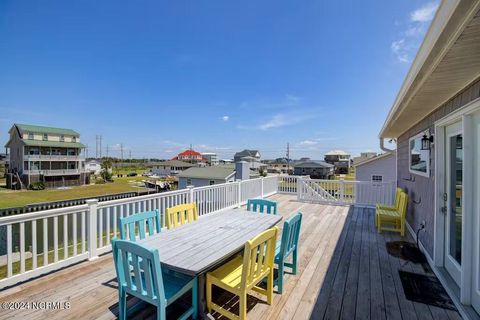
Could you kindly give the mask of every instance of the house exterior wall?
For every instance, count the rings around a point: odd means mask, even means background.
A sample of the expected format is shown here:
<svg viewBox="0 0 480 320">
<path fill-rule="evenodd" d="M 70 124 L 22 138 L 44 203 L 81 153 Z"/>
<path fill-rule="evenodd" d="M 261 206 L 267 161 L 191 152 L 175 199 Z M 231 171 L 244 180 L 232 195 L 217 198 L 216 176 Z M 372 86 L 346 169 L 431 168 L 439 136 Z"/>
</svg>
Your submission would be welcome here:
<svg viewBox="0 0 480 320">
<path fill-rule="evenodd" d="M 226 180 L 224 179 L 207 179 L 191 178 L 191 183 L 187 185 L 187 180 L 190 178 L 180 177 L 179 180 L 178 185 L 178 189 L 187 189 L 185 188 L 189 185 L 193 185 L 195 187 L 199 187 L 206 186 L 210 185 L 210 181 L 213 180 L 215 181 L 215 184 L 221 184 L 226 182 Z"/>
<path fill-rule="evenodd" d="M 430 176 L 426 177 L 410 173 L 409 168 L 409 139 L 414 136 L 428 129 L 434 133 L 434 125 L 436 121 L 441 119 L 470 102 L 480 97 L 480 78 L 479 78 L 418 123 L 412 127 L 398 138 L 397 145 L 397 184 L 407 192 L 409 196 L 409 201 L 407 213 L 407 220 L 410 225 L 415 231 L 424 219 L 426 223 L 426 232 L 420 234 L 420 240 L 432 258 L 433 257 L 434 239 L 434 191 L 435 185 L 434 180 L 435 172 L 434 145 L 430 153 Z"/>
<path fill-rule="evenodd" d="M 396 158 L 394 153 L 390 155 L 358 166 L 357 165 L 355 173 L 357 181 L 372 181 L 372 175 L 379 175 L 383 177 L 382 180 L 384 182 L 391 182 L 396 181 Z"/>
<path fill-rule="evenodd" d="M 15 170 L 21 174 L 23 171 L 23 157 L 24 153 L 23 148 L 23 143 L 22 143 L 17 131 L 16 130 L 11 138 L 11 146 L 9 152 L 9 170 Z"/>
<path fill-rule="evenodd" d="M 313 179 L 328 179 L 332 176 L 334 175 L 334 171 L 333 167 L 331 168 L 321 167 L 311 168 L 295 167 L 294 170 L 294 175 L 299 175 L 303 176 L 307 175 L 311 177 Z"/>
</svg>

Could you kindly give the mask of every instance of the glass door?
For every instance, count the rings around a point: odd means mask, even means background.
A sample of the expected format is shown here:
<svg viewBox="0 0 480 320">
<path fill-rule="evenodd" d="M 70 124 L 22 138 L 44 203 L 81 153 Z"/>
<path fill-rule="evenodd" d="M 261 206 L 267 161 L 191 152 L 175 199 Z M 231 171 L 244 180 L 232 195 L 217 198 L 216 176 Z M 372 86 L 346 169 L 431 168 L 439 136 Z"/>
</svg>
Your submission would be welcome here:
<svg viewBox="0 0 480 320">
<path fill-rule="evenodd" d="M 446 127 L 446 157 L 445 162 L 446 166 L 445 170 L 446 176 L 446 200 L 445 260 L 445 267 L 456 283 L 460 286 L 461 282 L 462 248 L 462 243 L 463 239 L 462 232 L 463 210 L 463 137 L 461 122 Z"/>
</svg>

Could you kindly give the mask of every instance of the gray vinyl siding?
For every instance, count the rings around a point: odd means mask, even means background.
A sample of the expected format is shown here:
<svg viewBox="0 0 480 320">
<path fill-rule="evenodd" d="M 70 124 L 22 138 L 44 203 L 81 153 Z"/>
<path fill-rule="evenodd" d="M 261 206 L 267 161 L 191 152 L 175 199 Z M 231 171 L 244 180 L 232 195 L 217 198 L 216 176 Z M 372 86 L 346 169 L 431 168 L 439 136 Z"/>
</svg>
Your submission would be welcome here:
<svg viewBox="0 0 480 320">
<path fill-rule="evenodd" d="M 193 185 L 195 187 L 199 187 L 206 186 L 210 185 L 210 181 L 213 180 L 215 181 L 215 185 L 224 183 L 227 181 L 224 179 L 207 179 L 191 178 L 191 184 L 189 185 Z M 187 179 L 189 179 L 190 178 L 180 177 L 179 180 L 179 189 L 185 189 L 187 186 Z"/>
<path fill-rule="evenodd" d="M 426 221 L 426 232 L 420 234 L 420 240 L 430 255 L 433 257 L 434 237 L 434 178 L 435 172 L 434 149 L 430 152 L 430 177 L 425 177 L 409 173 L 409 139 L 414 136 L 428 129 L 433 133 L 434 131 L 434 123 L 468 103 L 480 97 L 480 78 L 474 82 L 422 120 L 399 137 L 397 143 L 397 180 L 398 186 L 406 190 L 409 196 L 409 203 L 407 213 L 407 220 L 410 226 L 415 230 L 418 228 L 420 223 L 424 220 Z"/>
</svg>

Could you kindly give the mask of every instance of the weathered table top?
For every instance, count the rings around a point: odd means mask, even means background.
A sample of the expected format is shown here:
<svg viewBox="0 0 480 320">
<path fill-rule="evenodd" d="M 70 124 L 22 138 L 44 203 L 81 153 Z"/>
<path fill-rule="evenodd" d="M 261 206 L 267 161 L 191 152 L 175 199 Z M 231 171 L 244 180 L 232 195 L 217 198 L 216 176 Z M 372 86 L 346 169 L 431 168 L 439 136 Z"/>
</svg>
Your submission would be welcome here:
<svg viewBox="0 0 480 320">
<path fill-rule="evenodd" d="M 162 230 L 160 233 L 137 242 L 150 248 L 158 249 L 162 265 L 172 270 L 191 275 L 198 275 L 210 269 L 236 253 L 242 250 L 246 241 L 254 237 L 265 230 L 274 226 L 282 219 L 282 215 L 260 214 L 238 209 L 228 209 L 220 212 L 200 217 L 196 222 L 190 223 L 171 230 Z"/>
</svg>

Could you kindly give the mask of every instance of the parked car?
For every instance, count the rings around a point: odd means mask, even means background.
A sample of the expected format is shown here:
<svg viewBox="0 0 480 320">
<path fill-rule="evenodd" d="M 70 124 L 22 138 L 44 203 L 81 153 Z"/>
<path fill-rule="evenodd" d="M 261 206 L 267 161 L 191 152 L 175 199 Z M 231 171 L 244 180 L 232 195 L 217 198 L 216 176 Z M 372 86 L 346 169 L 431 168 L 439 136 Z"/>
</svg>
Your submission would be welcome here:
<svg viewBox="0 0 480 320">
<path fill-rule="evenodd" d="M 131 172 L 127 174 L 127 177 L 133 177 L 139 175 L 135 172 Z"/>
</svg>

